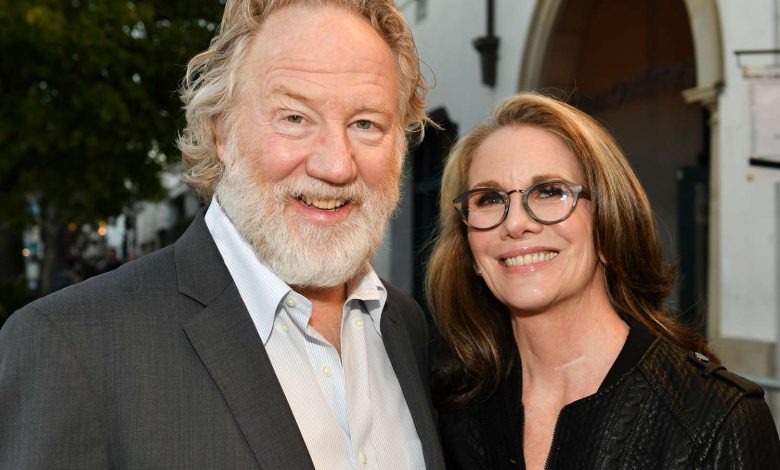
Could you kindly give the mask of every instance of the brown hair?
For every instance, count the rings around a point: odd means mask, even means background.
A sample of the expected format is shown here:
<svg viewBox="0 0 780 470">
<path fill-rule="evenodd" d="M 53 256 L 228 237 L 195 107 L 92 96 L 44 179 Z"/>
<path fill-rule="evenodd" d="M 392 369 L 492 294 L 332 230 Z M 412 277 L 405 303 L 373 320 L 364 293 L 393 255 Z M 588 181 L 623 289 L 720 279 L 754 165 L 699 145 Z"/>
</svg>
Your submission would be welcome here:
<svg viewBox="0 0 780 470">
<path fill-rule="evenodd" d="M 209 199 L 224 169 L 216 153 L 215 140 L 215 127 L 220 116 L 229 120 L 231 107 L 239 89 L 238 73 L 251 39 L 263 23 L 273 12 L 290 5 L 335 6 L 356 13 L 367 20 L 388 45 L 394 57 L 399 84 L 399 107 L 402 129 L 421 134 L 428 119 L 425 114 L 425 95 L 427 88 L 420 71 L 418 55 L 406 21 L 392 0 L 228 0 L 219 30 L 208 49 L 191 58 L 180 92 L 186 113 L 187 124 L 178 139 L 184 166 L 183 178 L 205 200 Z M 403 136 L 399 136 L 402 144 L 406 143 Z"/>
<path fill-rule="evenodd" d="M 645 192 L 620 149 L 608 132 L 589 116 L 568 104 L 534 93 L 521 93 L 505 101 L 495 112 L 493 118 L 475 128 L 454 146 L 444 168 L 440 201 L 439 232 L 427 270 L 426 294 L 437 325 L 457 361 L 439 372 L 437 379 L 447 395 L 444 406 L 461 406 L 481 394 L 493 392 L 502 380 L 511 361 L 507 355 L 506 341 L 512 341 L 508 310 L 492 294 L 473 269 L 474 260 L 469 248 L 466 228 L 450 201 L 466 189 L 470 165 L 479 146 L 495 131 L 506 126 L 529 125 L 551 132 L 569 147 L 579 161 L 594 209 L 595 248 L 604 259 L 608 296 L 615 310 L 640 322 L 651 332 L 689 350 L 700 351 L 714 357 L 700 334 L 681 325 L 670 316 L 663 304 L 673 288 L 675 269 L 664 261 L 653 214 Z"/>
</svg>

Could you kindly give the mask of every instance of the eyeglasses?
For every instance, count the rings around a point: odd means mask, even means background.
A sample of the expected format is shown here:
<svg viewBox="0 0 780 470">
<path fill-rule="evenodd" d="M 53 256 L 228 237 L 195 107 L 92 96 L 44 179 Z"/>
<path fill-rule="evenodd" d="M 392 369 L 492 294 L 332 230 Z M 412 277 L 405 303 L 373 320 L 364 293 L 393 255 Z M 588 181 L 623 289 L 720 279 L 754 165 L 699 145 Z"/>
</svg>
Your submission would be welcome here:
<svg viewBox="0 0 780 470">
<path fill-rule="evenodd" d="M 493 188 L 477 188 L 466 191 L 454 199 L 453 204 L 461 216 L 464 223 L 469 227 L 476 230 L 490 230 L 500 225 L 507 217 L 510 205 L 510 194 L 517 192 L 522 193 L 522 204 L 528 214 L 533 220 L 546 225 L 553 224 L 563 221 L 574 211 L 579 197 L 589 199 L 588 191 L 582 186 L 565 180 L 551 180 L 537 183 L 526 189 L 517 189 L 507 192 Z"/>
</svg>

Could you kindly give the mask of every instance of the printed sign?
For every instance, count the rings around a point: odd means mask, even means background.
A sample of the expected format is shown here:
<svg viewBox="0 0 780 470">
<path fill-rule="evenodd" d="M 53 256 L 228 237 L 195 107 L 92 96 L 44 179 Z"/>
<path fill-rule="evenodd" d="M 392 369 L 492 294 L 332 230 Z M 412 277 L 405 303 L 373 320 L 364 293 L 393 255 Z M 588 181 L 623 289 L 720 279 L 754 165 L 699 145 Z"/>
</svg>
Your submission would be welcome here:
<svg viewBox="0 0 780 470">
<path fill-rule="evenodd" d="M 748 102 L 750 114 L 751 140 L 750 165 L 755 167 L 772 168 L 780 171 L 780 66 L 765 66 L 761 67 L 744 67 L 744 75 L 748 89 Z"/>
</svg>

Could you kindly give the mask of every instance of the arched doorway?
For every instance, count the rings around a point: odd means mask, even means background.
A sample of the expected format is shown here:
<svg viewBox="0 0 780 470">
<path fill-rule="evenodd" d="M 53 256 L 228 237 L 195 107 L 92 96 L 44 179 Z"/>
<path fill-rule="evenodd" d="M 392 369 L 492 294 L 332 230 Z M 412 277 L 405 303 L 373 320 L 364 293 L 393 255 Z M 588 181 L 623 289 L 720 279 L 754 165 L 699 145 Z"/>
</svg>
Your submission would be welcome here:
<svg viewBox="0 0 780 470">
<path fill-rule="evenodd" d="M 524 58 L 520 82 L 520 89 L 541 89 L 563 98 L 593 115 L 613 133 L 624 150 L 649 196 L 657 217 L 666 252 L 671 260 L 678 262 L 680 277 L 674 300 L 684 319 L 697 322 L 707 303 L 708 269 L 708 245 L 713 237 L 710 230 L 710 187 L 713 152 L 710 144 L 715 92 L 691 94 L 689 90 L 702 90 L 702 75 L 709 81 L 720 67 L 704 69 L 698 64 L 702 41 L 696 41 L 696 33 L 701 34 L 703 14 L 713 2 L 702 0 L 648 0 L 633 2 L 618 0 L 551 0 L 539 3 Z M 720 45 L 710 36 L 707 41 Z M 698 101 L 707 106 L 688 103 Z"/>
</svg>

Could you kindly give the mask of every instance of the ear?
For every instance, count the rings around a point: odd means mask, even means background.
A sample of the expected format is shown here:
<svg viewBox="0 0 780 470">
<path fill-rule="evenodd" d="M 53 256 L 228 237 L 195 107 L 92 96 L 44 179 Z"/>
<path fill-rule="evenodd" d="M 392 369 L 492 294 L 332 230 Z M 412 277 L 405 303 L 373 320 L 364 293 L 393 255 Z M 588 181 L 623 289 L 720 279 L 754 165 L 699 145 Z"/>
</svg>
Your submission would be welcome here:
<svg viewBox="0 0 780 470">
<path fill-rule="evenodd" d="M 606 257 L 601 249 L 601 243 L 599 235 L 599 231 L 594 228 L 594 242 L 595 246 L 594 247 L 597 254 L 599 260 L 602 265 L 606 266 L 608 263 Z"/>
<path fill-rule="evenodd" d="M 475 261 L 473 264 L 473 268 L 476 274 L 481 277 L 482 276 L 482 272 L 478 265 L 477 265 Z"/>
<path fill-rule="evenodd" d="M 220 161 L 224 163 L 225 147 L 226 143 L 226 139 L 224 125 L 224 116 L 221 114 L 213 118 L 214 130 L 214 141 L 217 155 Z"/>
</svg>

